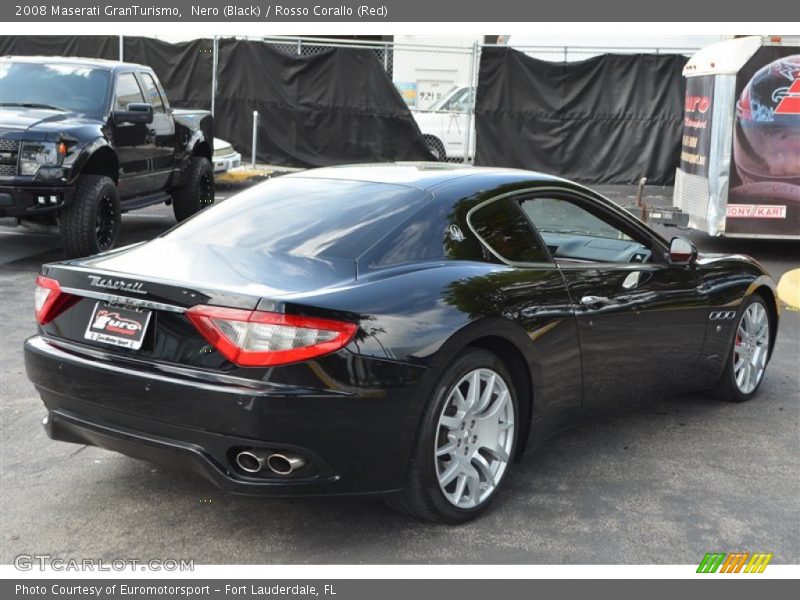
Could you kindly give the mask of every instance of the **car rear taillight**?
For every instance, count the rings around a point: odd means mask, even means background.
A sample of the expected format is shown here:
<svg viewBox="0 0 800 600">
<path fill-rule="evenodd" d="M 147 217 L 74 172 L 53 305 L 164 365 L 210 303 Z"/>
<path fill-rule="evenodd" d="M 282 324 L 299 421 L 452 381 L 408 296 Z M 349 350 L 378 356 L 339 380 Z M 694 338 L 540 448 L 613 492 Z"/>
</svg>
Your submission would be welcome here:
<svg viewBox="0 0 800 600">
<path fill-rule="evenodd" d="M 314 358 L 341 349 L 351 340 L 357 329 L 357 325 L 347 322 L 261 311 L 255 311 L 200 305 L 189 309 L 185 314 L 205 339 L 230 361 L 241 366 L 272 366 L 286 364 Z"/>
<path fill-rule="evenodd" d="M 35 311 L 36 319 L 39 324 L 43 325 L 51 321 L 59 314 L 74 302 L 77 298 L 69 294 L 64 293 L 56 280 L 40 275 L 36 278 L 35 299 Z"/>
</svg>

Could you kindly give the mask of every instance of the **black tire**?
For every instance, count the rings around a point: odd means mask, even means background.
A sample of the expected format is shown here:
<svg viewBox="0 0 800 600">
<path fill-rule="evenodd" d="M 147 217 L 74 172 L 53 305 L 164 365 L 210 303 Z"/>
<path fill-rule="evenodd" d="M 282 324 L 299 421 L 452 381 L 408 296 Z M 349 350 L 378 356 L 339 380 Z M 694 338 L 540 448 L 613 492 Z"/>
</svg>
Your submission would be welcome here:
<svg viewBox="0 0 800 600">
<path fill-rule="evenodd" d="M 447 155 L 443 143 L 437 138 L 433 136 L 426 136 L 425 139 L 427 146 L 429 150 L 434 156 L 435 160 L 439 162 L 443 162 L 447 160 Z"/>
<path fill-rule="evenodd" d="M 745 394 L 736 383 L 734 354 L 737 347 L 738 335 L 738 328 L 743 319 L 746 312 L 751 306 L 758 304 L 763 311 L 769 327 L 766 344 L 764 351 L 768 353 L 771 346 L 774 333 L 769 311 L 767 308 L 765 299 L 760 294 L 753 294 L 744 301 L 736 317 L 736 324 L 737 330 L 734 334 L 726 360 L 725 369 L 714 391 L 714 395 L 723 400 L 740 403 L 752 399 L 758 392 L 763 381 L 764 373 L 762 372 L 761 376 L 754 388 Z"/>
<path fill-rule="evenodd" d="M 87 256 L 112 249 L 116 244 L 121 226 L 121 212 L 118 191 L 114 182 L 110 177 L 98 175 L 83 175 L 78 182 L 71 204 L 60 212 L 60 227 L 65 255 L 69 257 Z"/>
<path fill-rule="evenodd" d="M 474 348 L 467 348 L 454 359 L 446 369 L 436 385 L 422 417 L 409 464 L 406 482 L 402 492 L 386 498 L 386 503 L 393 509 L 428 521 L 451 524 L 460 524 L 476 518 L 490 507 L 509 471 L 516 451 L 519 426 L 518 418 L 519 414 L 518 398 L 510 374 L 505 366 L 496 355 L 485 350 Z M 516 425 L 512 430 L 512 443 L 507 463 L 496 486 L 489 496 L 474 508 L 462 508 L 455 505 L 445 496 L 439 484 L 435 457 L 440 417 L 450 394 L 463 377 L 476 369 L 490 369 L 502 377 L 508 389 Z"/>
<path fill-rule="evenodd" d="M 212 165 L 207 158 L 199 156 L 192 157 L 184 175 L 181 187 L 173 193 L 173 209 L 176 220 L 180 222 L 214 203 L 214 174 Z"/>
</svg>

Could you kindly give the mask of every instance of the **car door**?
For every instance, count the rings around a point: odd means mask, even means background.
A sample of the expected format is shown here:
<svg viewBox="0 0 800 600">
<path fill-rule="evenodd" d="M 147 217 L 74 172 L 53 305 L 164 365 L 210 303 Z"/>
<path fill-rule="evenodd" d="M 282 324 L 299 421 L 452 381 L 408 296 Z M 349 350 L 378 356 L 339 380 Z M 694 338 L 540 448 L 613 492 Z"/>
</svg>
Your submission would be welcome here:
<svg viewBox="0 0 800 600">
<path fill-rule="evenodd" d="M 146 101 L 153 106 L 153 121 L 148 127 L 148 135 L 152 143 L 149 146 L 152 174 L 152 179 L 148 186 L 152 191 L 163 190 L 168 186 L 176 164 L 176 137 L 175 124 L 165 99 L 161 92 L 153 74 L 146 72 L 140 72 L 139 76 L 145 95 Z"/>
<path fill-rule="evenodd" d="M 114 121 L 112 113 L 111 124 L 112 140 L 116 149 L 119 163 L 119 176 L 118 189 L 122 199 L 141 195 L 149 191 L 148 178 L 150 174 L 150 157 L 153 142 L 149 133 L 150 125 L 142 123 L 119 123 Z M 134 72 L 124 72 L 117 75 L 115 83 L 115 90 L 112 111 L 126 111 L 129 104 L 146 102 Z"/>
<path fill-rule="evenodd" d="M 451 98 L 442 108 L 443 128 L 445 148 L 448 156 L 459 157 L 464 157 L 466 129 L 468 125 L 468 111 L 471 105 L 472 89 L 465 86 Z"/>
<path fill-rule="evenodd" d="M 581 403 L 581 371 L 578 334 L 571 310 L 571 300 L 562 275 L 548 255 L 543 243 L 521 210 L 513 194 L 490 199 L 474 207 L 468 214 L 469 227 L 493 256 L 510 268 L 476 280 L 466 280 L 455 285 L 452 294 L 464 311 L 472 315 L 487 314 L 511 319 L 524 329 L 530 342 L 525 351 L 532 371 L 535 390 L 534 420 L 556 418 L 579 411 Z M 455 259 L 459 254 L 450 254 Z"/>
<path fill-rule="evenodd" d="M 585 407 L 594 408 L 627 406 L 696 386 L 700 375 L 699 361 L 707 321 L 706 299 L 693 266 L 669 264 L 662 242 L 626 214 L 603 201 L 573 191 L 553 190 L 536 194 L 522 200 L 522 209 L 537 228 L 566 281 L 577 322 L 580 343 Z"/>
</svg>

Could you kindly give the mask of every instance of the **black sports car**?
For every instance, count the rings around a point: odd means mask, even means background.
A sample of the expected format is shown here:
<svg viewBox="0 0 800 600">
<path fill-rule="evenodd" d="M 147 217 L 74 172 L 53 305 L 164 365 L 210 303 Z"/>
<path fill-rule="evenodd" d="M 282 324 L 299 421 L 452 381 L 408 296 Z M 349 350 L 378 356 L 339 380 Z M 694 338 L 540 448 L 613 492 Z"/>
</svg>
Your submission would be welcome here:
<svg viewBox="0 0 800 600">
<path fill-rule="evenodd" d="M 779 324 L 774 282 L 760 265 L 745 256 L 698 256 L 692 244 L 678 237 L 670 242 L 598 194 L 563 179 L 525 171 L 417 164 L 323 168 L 270 180 L 207 209 L 154 240 L 84 259 L 45 265 L 36 283 L 36 314 L 41 330 L 25 343 L 26 369 L 48 409 L 43 425 L 53 439 L 98 446 L 200 473 L 222 488 L 236 493 L 281 495 L 370 494 L 385 496 L 390 505 L 424 518 L 454 523 L 469 520 L 488 508 L 514 460 L 559 429 L 663 395 L 710 389 L 733 401 L 745 401 L 757 393 Z"/>
</svg>

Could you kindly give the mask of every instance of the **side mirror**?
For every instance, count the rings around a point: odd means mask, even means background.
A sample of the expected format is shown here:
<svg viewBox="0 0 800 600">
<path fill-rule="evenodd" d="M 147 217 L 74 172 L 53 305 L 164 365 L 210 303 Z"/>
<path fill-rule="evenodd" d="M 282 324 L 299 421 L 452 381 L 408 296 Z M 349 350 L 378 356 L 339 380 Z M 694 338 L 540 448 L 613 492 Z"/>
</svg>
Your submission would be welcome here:
<svg viewBox="0 0 800 600">
<path fill-rule="evenodd" d="M 681 237 L 673 237 L 670 243 L 669 258 L 671 264 L 680 265 L 684 265 L 691 264 L 697 258 L 697 250 L 693 243 Z"/>
<path fill-rule="evenodd" d="M 113 111 L 113 119 L 116 124 L 130 123 L 135 124 L 148 124 L 153 122 L 153 108 L 152 104 L 146 103 L 129 103 L 126 111 Z"/>
</svg>

